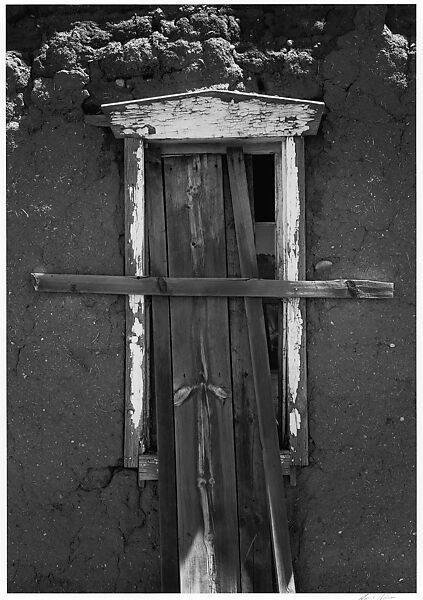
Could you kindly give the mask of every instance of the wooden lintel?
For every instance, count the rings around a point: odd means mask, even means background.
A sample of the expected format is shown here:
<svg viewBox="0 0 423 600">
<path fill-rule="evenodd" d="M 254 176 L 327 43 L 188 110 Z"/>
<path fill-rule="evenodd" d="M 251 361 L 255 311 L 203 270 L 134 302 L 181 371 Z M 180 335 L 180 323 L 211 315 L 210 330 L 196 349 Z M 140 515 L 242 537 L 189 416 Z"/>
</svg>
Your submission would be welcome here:
<svg viewBox="0 0 423 600">
<path fill-rule="evenodd" d="M 213 140 L 230 139 L 237 144 L 240 138 L 251 138 L 260 139 L 293 136 L 312 135 L 316 134 L 324 111 L 324 103 L 320 102 L 224 90 L 207 89 L 192 92 L 123 102 L 105 104 L 101 106 L 103 112 L 109 116 L 112 129 L 115 137 L 140 136 L 149 140 Z"/>
<path fill-rule="evenodd" d="M 313 101 L 261 94 L 231 90 L 225 90 L 219 89 L 207 88 L 187 92 L 183 92 L 175 94 L 151 97 L 127 101 L 123 101 L 114 103 L 105 103 L 100 106 L 107 113 L 117 110 L 123 111 L 129 106 L 147 105 L 155 103 L 160 104 L 167 100 L 182 101 L 189 98 L 204 97 L 203 96 L 223 99 L 227 102 L 232 102 L 237 103 L 254 99 L 258 99 L 267 102 L 280 105 L 280 104 L 307 105 L 315 106 L 319 108 L 324 107 L 324 103 L 317 101 Z"/>
<path fill-rule="evenodd" d="M 275 298 L 337 298 L 372 299 L 392 298 L 394 284 L 389 282 L 364 280 L 295 281 L 246 278 L 187 278 L 91 275 L 32 273 L 35 290 L 42 292 L 89 293 L 112 294 L 128 294 L 160 296 L 200 296 L 223 297 L 228 296 Z"/>
<path fill-rule="evenodd" d="M 187 154 L 226 154 L 228 147 L 233 145 L 234 140 L 226 139 L 223 138 L 218 140 L 214 139 L 189 141 L 191 140 L 175 140 L 171 141 L 165 140 L 148 140 L 148 147 L 156 147 L 160 149 L 162 156 L 175 156 Z M 274 154 L 280 150 L 281 137 L 278 138 L 266 138 L 265 142 L 261 139 L 239 138 L 235 142 L 241 146 L 245 154 Z"/>
<path fill-rule="evenodd" d="M 159 466 L 159 461 L 156 454 L 145 454 L 139 456 L 139 462 L 138 477 L 139 481 L 154 480 L 158 480 Z M 284 476 L 291 476 L 291 469 L 293 466 L 293 460 L 289 451 L 281 451 L 280 454 L 281 471 Z"/>
</svg>

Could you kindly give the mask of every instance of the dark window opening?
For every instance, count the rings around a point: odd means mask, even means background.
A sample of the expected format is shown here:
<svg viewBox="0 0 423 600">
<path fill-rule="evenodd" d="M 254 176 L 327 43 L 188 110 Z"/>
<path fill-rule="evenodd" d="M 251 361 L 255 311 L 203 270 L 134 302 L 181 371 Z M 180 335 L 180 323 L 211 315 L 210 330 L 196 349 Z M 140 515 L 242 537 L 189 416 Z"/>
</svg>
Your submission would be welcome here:
<svg viewBox="0 0 423 600">
<path fill-rule="evenodd" d="M 265 155 L 253 155 L 253 161 L 254 202 L 255 222 L 275 222 L 275 177 L 274 154 L 267 154 Z"/>
</svg>

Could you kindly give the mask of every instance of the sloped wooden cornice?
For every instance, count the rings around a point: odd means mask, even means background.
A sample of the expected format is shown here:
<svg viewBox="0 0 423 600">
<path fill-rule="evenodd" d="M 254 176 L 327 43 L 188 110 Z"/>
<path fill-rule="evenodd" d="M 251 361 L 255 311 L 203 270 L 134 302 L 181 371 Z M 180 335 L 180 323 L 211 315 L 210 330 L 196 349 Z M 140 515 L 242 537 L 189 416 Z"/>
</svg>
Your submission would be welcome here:
<svg viewBox="0 0 423 600">
<path fill-rule="evenodd" d="M 324 110 L 324 103 L 320 102 L 224 90 L 206 89 L 190 92 L 101 105 L 103 115 L 87 117 L 87 122 L 101 126 L 110 126 L 116 137 L 140 137 L 152 140 L 181 141 L 210 141 L 238 139 L 275 139 L 286 136 L 316 135 Z"/>
</svg>

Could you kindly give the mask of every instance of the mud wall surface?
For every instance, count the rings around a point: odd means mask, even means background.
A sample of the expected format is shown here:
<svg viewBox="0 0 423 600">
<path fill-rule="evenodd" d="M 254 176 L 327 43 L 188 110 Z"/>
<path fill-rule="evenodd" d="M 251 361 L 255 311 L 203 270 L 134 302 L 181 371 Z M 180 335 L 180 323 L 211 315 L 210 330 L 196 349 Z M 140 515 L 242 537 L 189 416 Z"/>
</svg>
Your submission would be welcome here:
<svg viewBox="0 0 423 600">
<path fill-rule="evenodd" d="M 297 487 L 288 490 L 297 588 L 299 592 L 415 592 L 414 215 L 414 7 L 405 5 L 217 6 L 8 6 L 7 105 L 8 133 L 8 310 L 9 592 L 159 592 L 158 503 L 155 481 L 139 490 L 135 471 L 123 469 L 122 450 L 124 362 L 124 305 L 121 297 L 35 294 L 28 274 L 32 271 L 123 274 L 123 243 L 122 144 L 105 129 L 84 125 L 84 113 L 96 114 L 101 103 L 179 92 L 210 86 L 324 101 L 328 107 L 318 135 L 306 141 L 307 187 L 308 278 L 371 278 L 395 281 L 394 301 L 309 300 L 307 329 L 311 464 L 299 474 Z"/>
</svg>

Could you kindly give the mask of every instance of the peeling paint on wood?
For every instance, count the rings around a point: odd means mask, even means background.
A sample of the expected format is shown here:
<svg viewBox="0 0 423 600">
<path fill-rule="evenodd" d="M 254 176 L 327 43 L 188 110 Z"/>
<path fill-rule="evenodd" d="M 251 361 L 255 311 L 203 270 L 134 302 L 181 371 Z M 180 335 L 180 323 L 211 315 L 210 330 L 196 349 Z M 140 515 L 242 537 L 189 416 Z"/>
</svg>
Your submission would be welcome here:
<svg viewBox="0 0 423 600">
<path fill-rule="evenodd" d="M 288 394 L 288 398 L 294 405 L 296 402 L 301 376 L 301 347 L 303 340 L 303 334 L 304 324 L 299 304 L 299 298 L 295 298 L 287 301 L 287 330 L 286 334 L 287 340 L 287 348 Z M 297 421 L 299 430 L 301 420 Z"/>
<path fill-rule="evenodd" d="M 112 129 L 117 137 L 137 136 L 152 140 L 208 140 L 273 137 L 311 135 L 316 133 L 322 116 L 324 104 L 319 102 L 221 90 L 202 90 L 202 91 L 102 105 L 102 110 L 109 115 Z"/>
<path fill-rule="evenodd" d="M 146 381 L 144 369 L 145 353 L 145 332 L 144 313 L 145 303 L 144 299 L 138 296 L 128 295 L 128 304 L 130 315 L 129 319 L 131 323 L 128 333 L 128 344 L 129 358 L 131 366 L 130 379 L 129 407 L 128 411 L 131 421 L 131 429 L 137 430 L 140 424 L 143 411 L 143 400 Z M 141 451 L 145 452 L 145 441 L 140 438 Z M 129 461 L 131 457 L 126 457 Z"/>
<path fill-rule="evenodd" d="M 295 408 L 291 411 L 290 416 L 290 432 L 292 436 L 296 437 L 299 430 L 300 430 L 301 426 L 301 416 L 297 409 Z"/>
<path fill-rule="evenodd" d="M 282 142 L 281 151 L 276 160 L 276 252 L 277 278 L 294 281 L 305 278 L 305 218 L 303 141 L 301 138 L 287 137 Z M 308 432 L 306 387 L 305 304 L 299 297 L 283 300 L 282 317 L 281 321 L 283 329 L 280 333 L 283 347 L 282 360 L 282 398 L 286 405 L 289 417 L 288 430 L 289 444 L 296 465 L 308 465 Z"/>
<path fill-rule="evenodd" d="M 148 447 L 149 441 L 148 336 L 148 312 L 146 298 L 141 295 L 129 295 L 126 304 L 126 369 L 124 459 L 125 467 L 138 468 L 138 453 L 144 453 Z M 125 203 L 125 275 L 143 276 L 147 274 L 146 261 L 145 210 L 144 183 L 144 151 L 142 139 L 125 139 L 125 179 L 124 183 Z"/>
</svg>

